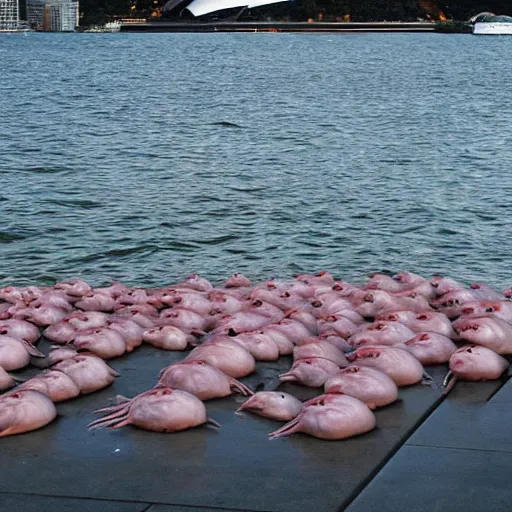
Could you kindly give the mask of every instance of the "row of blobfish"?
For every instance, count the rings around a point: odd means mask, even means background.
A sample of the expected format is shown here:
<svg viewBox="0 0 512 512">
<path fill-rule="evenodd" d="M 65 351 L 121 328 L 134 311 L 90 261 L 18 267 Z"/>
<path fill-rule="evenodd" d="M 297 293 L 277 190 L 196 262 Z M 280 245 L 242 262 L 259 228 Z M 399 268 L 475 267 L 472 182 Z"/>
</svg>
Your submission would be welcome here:
<svg viewBox="0 0 512 512">
<path fill-rule="evenodd" d="M 456 379 L 479 380 L 499 378 L 510 364 L 502 355 L 512 352 L 512 288 L 501 294 L 484 284 L 463 285 L 447 277 L 426 278 L 407 272 L 391 276 L 375 274 L 361 287 L 335 279 L 327 271 L 312 275 L 299 275 L 293 279 L 253 284 L 242 274 L 235 274 L 217 289 L 209 281 L 194 274 L 177 284 L 158 289 L 134 288 L 117 283 L 105 288 L 93 288 L 82 280 L 63 281 L 51 287 L 0 288 L 0 390 L 15 386 L 18 378 L 10 373 L 29 364 L 48 369 L 0 396 L 0 437 L 41 428 L 56 417 L 55 403 L 106 388 L 118 375 L 105 361 L 133 351 L 144 342 L 164 350 L 191 350 L 182 361 L 163 369 L 153 388 L 133 398 L 118 397 L 118 403 L 97 411 L 106 415 L 90 424 L 90 428 L 119 428 L 129 423 L 148 430 L 173 432 L 215 421 L 207 417 L 204 401 L 237 393 L 251 397 L 238 409 L 288 423 L 269 435 L 273 439 L 300 431 L 324 439 L 341 439 L 373 430 L 376 422 L 372 409 L 393 403 L 398 397 L 398 387 L 420 383 L 425 376 L 424 365 L 448 363 L 447 391 L 455 384 Z M 288 393 L 280 391 L 254 392 L 238 380 L 254 372 L 256 361 L 274 361 L 283 355 L 293 355 L 293 365 L 279 380 L 322 389 L 325 393 L 304 403 Z M 35 346 L 41 335 L 55 344 L 45 356 Z"/>
</svg>

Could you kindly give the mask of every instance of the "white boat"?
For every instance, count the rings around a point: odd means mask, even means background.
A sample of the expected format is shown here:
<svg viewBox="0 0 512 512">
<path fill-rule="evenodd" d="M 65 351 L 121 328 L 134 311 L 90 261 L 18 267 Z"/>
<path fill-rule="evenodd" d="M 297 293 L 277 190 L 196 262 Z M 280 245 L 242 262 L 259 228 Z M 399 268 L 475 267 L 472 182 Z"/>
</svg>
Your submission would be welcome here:
<svg viewBox="0 0 512 512">
<path fill-rule="evenodd" d="M 512 35 L 512 17 L 503 15 L 497 16 L 492 13 L 486 12 L 473 17 L 470 21 L 473 25 L 473 34 L 480 35 Z"/>
<path fill-rule="evenodd" d="M 104 25 L 99 26 L 97 25 L 91 26 L 83 32 L 92 33 L 116 33 L 120 31 L 121 27 L 121 21 L 112 21 L 114 22 L 109 22 Z"/>
<path fill-rule="evenodd" d="M 504 23 L 480 22 L 473 25 L 473 34 L 480 35 L 512 35 L 512 22 L 508 23 Z"/>
</svg>

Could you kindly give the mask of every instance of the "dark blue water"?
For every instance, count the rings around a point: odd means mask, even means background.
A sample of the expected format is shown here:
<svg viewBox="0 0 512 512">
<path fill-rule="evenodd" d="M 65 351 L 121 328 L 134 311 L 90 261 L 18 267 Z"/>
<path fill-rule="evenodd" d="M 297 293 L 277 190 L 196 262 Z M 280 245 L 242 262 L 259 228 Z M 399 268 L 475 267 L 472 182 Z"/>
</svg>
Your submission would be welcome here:
<svg viewBox="0 0 512 512">
<path fill-rule="evenodd" d="M 164 285 L 195 272 L 217 281 L 238 270 L 257 280 L 325 268 L 349 280 L 362 279 L 367 272 L 411 270 L 427 276 L 439 272 L 469 282 L 481 279 L 499 287 L 511 284 L 512 121 L 510 98 L 512 38 L 422 34 L 326 35 L 242 34 L 38 34 L 0 36 L 0 284 L 52 283 L 57 279 L 80 276 L 97 285 L 115 280 L 146 286 Z"/>
</svg>

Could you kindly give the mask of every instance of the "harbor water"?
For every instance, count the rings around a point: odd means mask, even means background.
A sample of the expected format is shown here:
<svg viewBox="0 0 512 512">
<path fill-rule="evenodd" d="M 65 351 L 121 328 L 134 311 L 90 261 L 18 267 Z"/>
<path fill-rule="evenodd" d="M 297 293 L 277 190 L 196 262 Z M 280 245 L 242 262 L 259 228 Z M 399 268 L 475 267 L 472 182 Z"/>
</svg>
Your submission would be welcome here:
<svg viewBox="0 0 512 512">
<path fill-rule="evenodd" d="M 510 105 L 512 38 L 481 38 L 469 35 L 411 34 L 54 34 L 0 35 L 0 284 L 52 284 L 57 280 L 81 276 L 95 286 L 119 280 L 132 285 L 160 287 L 196 272 L 218 283 L 236 271 L 258 280 L 326 269 L 339 278 L 360 282 L 369 272 L 409 270 L 427 276 L 440 272 L 468 283 L 482 280 L 500 289 L 512 285 L 512 236 L 509 229 L 512 195 L 512 109 Z"/>
</svg>

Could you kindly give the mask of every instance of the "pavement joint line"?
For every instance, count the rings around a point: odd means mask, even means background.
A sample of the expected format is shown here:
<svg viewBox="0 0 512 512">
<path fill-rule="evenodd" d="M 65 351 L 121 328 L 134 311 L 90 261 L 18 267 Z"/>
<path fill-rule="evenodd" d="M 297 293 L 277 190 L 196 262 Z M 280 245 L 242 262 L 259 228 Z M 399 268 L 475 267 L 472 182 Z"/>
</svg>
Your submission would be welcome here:
<svg viewBox="0 0 512 512">
<path fill-rule="evenodd" d="M 30 496 L 34 496 L 51 498 L 74 499 L 80 500 L 101 501 L 111 502 L 134 503 L 151 506 L 152 504 L 145 500 L 141 501 L 137 500 L 129 500 L 97 497 L 83 496 L 70 495 L 54 494 L 36 493 L 30 492 L 8 491 L 0 490 L 0 495 L 5 494 L 9 494 Z"/>
<path fill-rule="evenodd" d="M 442 394 L 428 410 L 423 415 L 410 431 L 384 458 L 378 465 L 361 483 L 341 506 L 338 510 L 338 512 L 342 512 L 348 508 L 360 494 L 364 492 L 365 488 L 369 485 L 384 467 L 407 442 L 411 437 L 427 420 L 432 414 L 443 402 L 447 396 Z"/>
<path fill-rule="evenodd" d="M 3 494 L 8 494 L 43 497 L 51 498 L 70 499 L 112 502 L 133 503 L 135 504 L 148 505 L 139 512 L 149 512 L 151 507 L 159 505 L 164 505 L 187 508 L 194 509 L 217 510 L 220 512 L 224 511 L 241 512 L 277 512 L 273 510 L 244 509 L 229 507 L 222 507 L 210 505 L 198 505 L 178 503 L 162 502 L 156 502 L 148 503 L 147 501 L 131 500 L 115 499 L 111 498 L 91 497 L 55 494 L 46 494 L 27 492 L 5 491 L 0 490 L 0 496 Z"/>
<path fill-rule="evenodd" d="M 493 397 L 501 390 L 502 390 L 505 385 L 509 382 L 512 376 L 510 373 L 508 373 L 506 378 L 503 382 L 501 386 L 500 386 L 495 390 L 493 392 L 487 399 L 486 401 L 487 403 L 490 402 Z"/>
<path fill-rule="evenodd" d="M 428 448 L 448 450 L 467 451 L 481 452 L 496 453 L 512 453 L 512 450 L 502 449 L 493 449 L 471 448 L 466 448 L 450 446 L 429 445 L 423 444 L 407 444 L 408 447 Z"/>
</svg>

